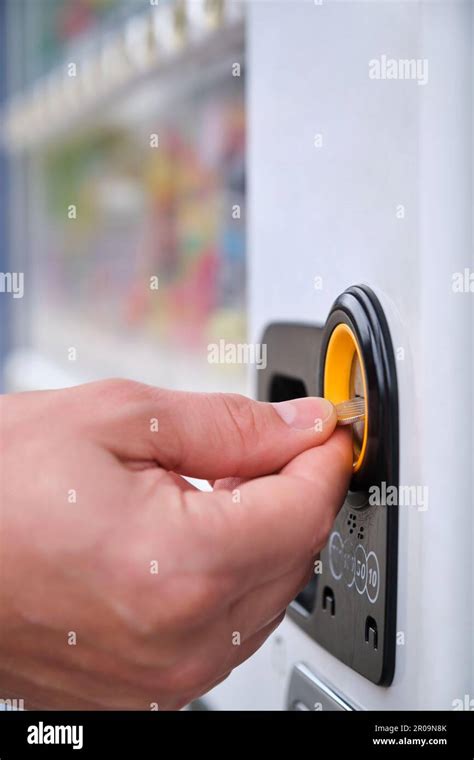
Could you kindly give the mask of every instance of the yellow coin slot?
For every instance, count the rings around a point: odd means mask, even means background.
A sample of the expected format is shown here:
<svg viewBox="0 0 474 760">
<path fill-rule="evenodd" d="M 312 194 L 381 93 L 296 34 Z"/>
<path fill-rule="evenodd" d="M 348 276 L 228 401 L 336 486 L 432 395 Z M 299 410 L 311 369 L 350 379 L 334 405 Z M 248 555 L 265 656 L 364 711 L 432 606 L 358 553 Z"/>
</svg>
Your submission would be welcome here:
<svg viewBox="0 0 474 760">
<path fill-rule="evenodd" d="M 353 425 L 353 442 L 354 454 L 353 469 L 356 473 L 362 465 L 367 446 L 368 428 L 368 403 L 367 386 L 363 361 L 359 345 L 354 334 L 348 325 L 341 323 L 336 326 L 331 335 L 328 343 L 325 360 L 324 375 L 324 396 L 329 399 L 332 403 L 337 404 L 357 396 L 363 397 L 365 401 L 365 420 Z"/>
</svg>

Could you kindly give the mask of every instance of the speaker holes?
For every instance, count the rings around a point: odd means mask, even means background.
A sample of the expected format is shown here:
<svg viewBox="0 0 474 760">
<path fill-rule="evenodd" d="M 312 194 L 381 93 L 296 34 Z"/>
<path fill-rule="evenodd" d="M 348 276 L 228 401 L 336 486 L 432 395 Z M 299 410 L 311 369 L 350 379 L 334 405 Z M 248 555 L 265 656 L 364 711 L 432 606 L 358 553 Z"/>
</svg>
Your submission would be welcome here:
<svg viewBox="0 0 474 760">
<path fill-rule="evenodd" d="M 356 523 L 357 517 L 354 513 L 350 512 L 348 517 L 347 524 L 349 528 L 349 533 L 352 535 L 356 527 Z"/>
</svg>

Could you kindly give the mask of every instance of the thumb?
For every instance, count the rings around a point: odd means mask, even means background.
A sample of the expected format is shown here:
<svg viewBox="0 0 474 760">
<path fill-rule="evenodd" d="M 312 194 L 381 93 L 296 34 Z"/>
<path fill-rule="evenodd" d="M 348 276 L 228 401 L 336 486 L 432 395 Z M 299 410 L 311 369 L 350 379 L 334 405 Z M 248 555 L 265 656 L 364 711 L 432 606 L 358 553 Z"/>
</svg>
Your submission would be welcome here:
<svg viewBox="0 0 474 760">
<path fill-rule="evenodd" d="M 101 435 L 109 449 L 123 457 L 155 460 L 164 468 L 182 474 L 211 480 L 226 477 L 250 478 L 280 470 L 283 466 L 300 453 L 327 440 L 336 426 L 336 413 L 333 405 L 327 400 L 315 397 L 302 398 L 274 404 L 254 401 L 244 396 L 232 394 L 209 394 L 168 391 L 132 383 L 128 397 L 116 404 L 101 426 Z M 150 425 L 152 419 L 156 420 L 156 426 Z"/>
</svg>

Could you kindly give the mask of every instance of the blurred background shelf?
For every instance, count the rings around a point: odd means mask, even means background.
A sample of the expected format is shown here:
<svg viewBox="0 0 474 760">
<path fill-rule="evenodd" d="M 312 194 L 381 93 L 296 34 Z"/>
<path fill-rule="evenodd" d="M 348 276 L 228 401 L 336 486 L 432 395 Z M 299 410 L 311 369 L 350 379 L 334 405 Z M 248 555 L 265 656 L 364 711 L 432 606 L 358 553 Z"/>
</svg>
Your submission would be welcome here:
<svg viewBox="0 0 474 760">
<path fill-rule="evenodd" d="M 129 116 L 134 112 L 133 105 L 138 103 L 140 116 L 140 97 L 135 97 L 135 89 L 148 81 L 153 85 L 142 94 L 141 101 L 152 92 L 155 102 L 196 90 L 229 72 L 232 64 L 243 65 L 242 54 L 244 43 L 243 4 L 234 0 L 161 0 L 155 7 L 142 0 L 26 0 L 18 4 L 11 3 L 9 59 L 15 61 L 15 52 L 24 51 L 24 41 L 28 42 L 26 56 L 11 66 L 11 95 L 4 109 L 3 140 L 11 150 L 20 150 L 59 138 L 85 121 L 96 118 L 101 121 L 121 96 L 134 100 L 125 110 Z"/>
<path fill-rule="evenodd" d="M 54 386 L 119 375 L 157 384 L 206 390 L 247 391 L 246 367 L 208 364 L 208 345 L 219 341 L 242 342 L 246 337 L 245 140 L 245 85 L 244 4 L 204 0 L 161 0 L 157 5 L 139 0 L 26 0 L 20 3 L 6 0 L 9 46 L 19 51 L 8 74 L 2 137 L 10 168 L 10 270 L 25 272 L 25 298 L 11 302 L 9 312 L 10 350 L 4 361 L 7 389 Z"/>
</svg>

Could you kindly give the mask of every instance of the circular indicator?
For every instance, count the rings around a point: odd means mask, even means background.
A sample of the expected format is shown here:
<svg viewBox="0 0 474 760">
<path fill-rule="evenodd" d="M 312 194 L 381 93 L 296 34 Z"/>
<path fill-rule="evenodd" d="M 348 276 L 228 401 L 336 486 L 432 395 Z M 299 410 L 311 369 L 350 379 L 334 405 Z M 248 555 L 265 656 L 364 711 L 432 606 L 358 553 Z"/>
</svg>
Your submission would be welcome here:
<svg viewBox="0 0 474 760">
<path fill-rule="evenodd" d="M 339 580 L 341 578 L 343 571 L 343 542 L 340 533 L 336 531 L 331 534 L 329 545 L 329 560 L 331 573 L 335 580 Z"/>
<path fill-rule="evenodd" d="M 355 554 L 355 585 L 359 594 L 364 594 L 366 589 L 367 575 L 367 560 L 366 553 L 362 545 L 360 544 L 356 547 Z"/>
<path fill-rule="evenodd" d="M 378 559 L 376 554 L 372 551 L 367 555 L 367 594 L 370 602 L 375 603 L 378 597 L 380 585 L 380 572 Z"/>
<path fill-rule="evenodd" d="M 343 545 L 343 578 L 348 587 L 353 585 L 355 577 L 355 567 L 354 544 L 354 540 L 347 538 Z"/>
</svg>

